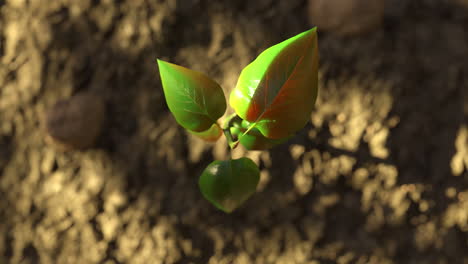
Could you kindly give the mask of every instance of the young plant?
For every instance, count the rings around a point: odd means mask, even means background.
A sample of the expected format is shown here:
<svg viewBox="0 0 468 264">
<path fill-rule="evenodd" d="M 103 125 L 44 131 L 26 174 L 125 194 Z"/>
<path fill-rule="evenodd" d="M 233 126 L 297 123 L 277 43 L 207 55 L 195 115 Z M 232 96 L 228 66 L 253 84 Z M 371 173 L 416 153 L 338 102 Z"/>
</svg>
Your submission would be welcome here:
<svg viewBox="0 0 468 264">
<path fill-rule="evenodd" d="M 189 132 L 209 142 L 215 142 L 224 133 L 231 150 L 240 144 L 249 150 L 267 150 L 290 139 L 294 134 L 305 126 L 309 119 L 317 96 L 318 86 L 318 49 L 316 27 L 288 39 L 265 50 L 252 62 L 243 69 L 234 90 L 230 93 L 229 104 L 236 113 L 226 118 L 222 127 L 217 121 L 225 114 L 227 105 L 223 91 L 219 84 L 203 74 L 162 60 L 157 60 L 167 105 L 178 123 Z M 199 187 L 204 197 L 218 208 L 228 213 L 236 209 L 255 192 L 260 177 L 257 165 L 250 159 L 244 157 L 239 159 L 231 159 L 223 161 L 214 161 L 206 167 L 199 179 Z"/>
</svg>

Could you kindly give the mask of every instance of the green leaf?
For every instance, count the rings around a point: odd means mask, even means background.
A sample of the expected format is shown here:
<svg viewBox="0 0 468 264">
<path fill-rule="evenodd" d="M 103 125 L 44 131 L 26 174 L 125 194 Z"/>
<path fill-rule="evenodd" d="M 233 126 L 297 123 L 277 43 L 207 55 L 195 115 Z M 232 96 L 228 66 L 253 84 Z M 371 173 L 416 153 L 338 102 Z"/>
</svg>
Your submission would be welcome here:
<svg viewBox="0 0 468 264">
<path fill-rule="evenodd" d="M 198 132 L 188 131 L 192 134 L 208 142 L 215 142 L 219 139 L 223 132 L 219 125 L 216 123 L 214 123 L 208 130 L 200 132 Z"/>
<path fill-rule="evenodd" d="M 293 134 L 305 126 L 309 119 L 317 96 L 318 84 L 318 48 L 316 27 L 271 47 L 264 51 L 242 71 L 235 88 L 230 95 L 230 104 L 241 118 L 251 122 L 265 137 L 273 139 L 285 138 Z"/>
<path fill-rule="evenodd" d="M 263 136 L 257 128 L 252 129 L 246 133 L 247 129 L 252 125 L 247 121 L 243 120 L 241 124 L 235 123 L 230 128 L 231 134 L 237 137 L 242 145 L 248 150 L 265 150 L 270 149 L 279 144 L 286 142 L 290 138 L 276 139 L 270 139 Z"/>
<path fill-rule="evenodd" d="M 237 208 L 251 196 L 256 190 L 260 177 L 260 173 L 256 164 L 248 158 L 244 157 L 243 158 L 223 161 L 215 161 L 208 165 L 199 178 L 199 187 L 204 197 L 219 209 L 227 213 L 231 212 Z"/>
<path fill-rule="evenodd" d="M 226 110 L 226 101 L 221 87 L 214 81 L 205 75 L 181 66 L 160 60 L 157 60 L 159 68 L 164 93 L 168 107 L 173 114 L 177 122 L 184 128 L 193 132 L 202 132 L 211 128 L 214 123 L 223 115 Z"/>
</svg>

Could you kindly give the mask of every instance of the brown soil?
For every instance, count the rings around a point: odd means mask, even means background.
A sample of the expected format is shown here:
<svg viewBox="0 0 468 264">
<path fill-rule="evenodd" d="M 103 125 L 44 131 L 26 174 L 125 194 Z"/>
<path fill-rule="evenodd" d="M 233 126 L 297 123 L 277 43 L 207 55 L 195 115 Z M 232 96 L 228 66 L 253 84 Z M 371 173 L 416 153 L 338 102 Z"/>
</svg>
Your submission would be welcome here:
<svg viewBox="0 0 468 264">
<path fill-rule="evenodd" d="M 258 192 L 241 208 L 229 215 L 217 210 L 201 197 L 197 184 L 198 175 L 210 161 L 227 157 L 226 144 L 207 145 L 193 138 L 177 125 L 165 105 L 155 60 L 159 58 L 207 73 L 229 91 L 235 84 L 240 70 L 265 48 L 309 28 L 305 0 L 271 1 L 149 0 L 54 0 L 0 0 L 0 263 L 181 263 L 259 263 L 309 264 L 324 263 L 468 263 L 468 4 L 461 0 L 388 0 L 383 27 L 369 34 L 342 38 L 320 31 L 321 74 L 319 99 L 308 126 L 289 142 L 270 151 L 248 153 L 262 168 L 262 179 Z M 59 100 L 81 92 L 97 93 L 106 103 L 106 126 L 95 147 L 85 151 L 61 151 L 46 142 L 42 126 L 45 113 Z M 244 155 L 239 149 L 234 155 Z"/>
</svg>

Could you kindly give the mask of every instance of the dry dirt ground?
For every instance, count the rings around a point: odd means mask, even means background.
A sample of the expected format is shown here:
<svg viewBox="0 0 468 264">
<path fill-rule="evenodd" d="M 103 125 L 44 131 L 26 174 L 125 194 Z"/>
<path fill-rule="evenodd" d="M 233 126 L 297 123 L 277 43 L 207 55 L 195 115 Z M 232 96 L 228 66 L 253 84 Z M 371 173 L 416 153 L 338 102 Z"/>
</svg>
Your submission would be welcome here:
<svg viewBox="0 0 468 264">
<path fill-rule="evenodd" d="M 0 0 L 0 263 L 101 263 L 234 264 L 403 263 L 468 263 L 468 8 L 466 1 L 437 0 L 388 1 L 383 27 L 369 34 L 342 38 L 320 31 L 319 40 L 321 58 L 320 93 L 310 124 L 289 142 L 270 151 L 248 153 L 262 169 L 259 191 L 241 208 L 229 216 L 217 210 L 201 197 L 197 184 L 198 175 L 210 161 L 227 157 L 225 144 L 206 145 L 188 135 L 175 122 L 165 105 L 155 59 L 160 58 L 206 73 L 219 82 L 228 92 L 235 84 L 240 70 L 267 47 L 310 28 L 305 0 L 272 1 L 150 0 Z M 85 151 L 62 151 L 47 143 L 41 126 L 44 114 L 56 101 L 82 92 L 92 92 L 104 100 L 107 113 L 105 129 L 93 148 Z M 239 149 L 234 155 L 244 155 Z"/>
</svg>

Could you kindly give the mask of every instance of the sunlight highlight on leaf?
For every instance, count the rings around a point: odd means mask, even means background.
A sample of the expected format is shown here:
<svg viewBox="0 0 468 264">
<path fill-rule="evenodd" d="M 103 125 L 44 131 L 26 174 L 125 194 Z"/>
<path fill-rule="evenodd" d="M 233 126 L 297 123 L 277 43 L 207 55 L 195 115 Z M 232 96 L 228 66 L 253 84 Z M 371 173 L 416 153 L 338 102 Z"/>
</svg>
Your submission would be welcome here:
<svg viewBox="0 0 468 264">
<path fill-rule="evenodd" d="M 242 72 L 236 86 L 230 97 L 230 104 L 239 116 L 252 123 L 265 137 L 275 139 L 288 137 L 302 128 L 309 120 L 317 96 L 318 84 L 318 49 L 316 28 L 309 30 L 269 48 L 263 52 L 250 64 Z"/>
<path fill-rule="evenodd" d="M 221 87 L 214 81 L 205 75 L 181 66 L 160 60 L 157 60 L 159 68 L 164 93 L 168 107 L 173 114 L 177 122 L 186 129 L 192 132 L 203 132 L 209 130 L 224 113 L 226 110 L 226 101 Z"/>
</svg>

